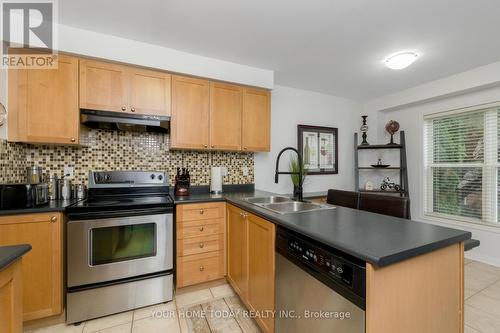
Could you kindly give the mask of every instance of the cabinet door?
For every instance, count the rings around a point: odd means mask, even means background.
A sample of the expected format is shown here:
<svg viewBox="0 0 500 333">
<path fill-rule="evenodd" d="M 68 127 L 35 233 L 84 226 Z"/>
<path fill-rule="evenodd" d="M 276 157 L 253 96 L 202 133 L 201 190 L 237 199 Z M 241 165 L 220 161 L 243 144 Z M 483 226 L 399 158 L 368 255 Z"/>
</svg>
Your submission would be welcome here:
<svg viewBox="0 0 500 333">
<path fill-rule="evenodd" d="M 242 129 L 242 151 L 270 151 L 270 128 L 271 124 L 270 101 L 270 91 L 250 88 L 245 88 L 243 96 Z"/>
<path fill-rule="evenodd" d="M 248 214 L 247 218 L 248 224 L 248 295 L 247 297 L 249 305 L 256 311 L 275 311 L 275 226 L 274 224 L 252 214 Z M 264 332 L 274 332 L 274 319 L 271 315 L 268 319 L 265 316 L 261 318 L 256 318 Z"/>
<path fill-rule="evenodd" d="M 128 99 L 129 95 L 129 80 L 127 80 L 127 67 L 110 63 L 87 60 L 80 60 L 80 108 L 104 111 L 109 111 L 122 112 L 128 110 L 129 103 Z"/>
<path fill-rule="evenodd" d="M 172 107 L 171 130 L 171 148 L 202 149 L 207 149 L 209 144 L 209 81 L 198 79 L 179 76 L 172 76 Z"/>
<path fill-rule="evenodd" d="M 247 248 L 247 225 L 246 220 L 243 215 L 243 211 L 235 206 L 227 205 L 227 276 L 232 286 L 243 299 L 246 297 L 247 291 L 248 276 L 247 267 L 247 257 L 248 253 Z"/>
<path fill-rule="evenodd" d="M 28 70 L 11 70 L 9 77 L 9 110 L 12 114 L 13 123 L 9 125 L 9 133 L 12 139 L 25 142 L 44 143 L 77 144 L 79 139 L 78 77 L 78 59 L 61 55 L 58 58 L 58 68 L 51 70 L 32 69 Z"/>
<path fill-rule="evenodd" d="M 211 149 L 236 151 L 241 149 L 241 122 L 243 89 L 239 86 L 220 83 L 215 82 L 211 82 L 210 87 L 210 145 Z"/>
<path fill-rule="evenodd" d="M 60 314 L 62 310 L 62 256 L 61 247 L 62 243 L 61 232 L 61 224 L 62 214 L 57 213 L 51 214 L 44 213 L 38 214 L 7 216 L 0 217 L 0 245 L 31 244 L 32 250 L 25 255 L 22 262 L 23 308 L 23 321 L 42 318 Z"/>
<path fill-rule="evenodd" d="M 130 112 L 142 114 L 164 116 L 170 116 L 171 100 L 171 75 L 165 73 L 140 69 L 132 68 L 129 70 L 130 76 Z"/>
</svg>

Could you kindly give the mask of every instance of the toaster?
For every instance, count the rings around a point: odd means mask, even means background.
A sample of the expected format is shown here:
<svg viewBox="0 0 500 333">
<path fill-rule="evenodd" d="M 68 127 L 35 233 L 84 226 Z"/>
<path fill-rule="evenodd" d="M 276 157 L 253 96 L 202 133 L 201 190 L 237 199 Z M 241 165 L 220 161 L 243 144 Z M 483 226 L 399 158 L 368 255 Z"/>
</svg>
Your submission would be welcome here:
<svg viewBox="0 0 500 333">
<path fill-rule="evenodd" d="M 44 182 L 39 184 L 0 184 L 0 209 L 6 210 L 28 208 L 48 203 L 48 185 Z"/>
</svg>

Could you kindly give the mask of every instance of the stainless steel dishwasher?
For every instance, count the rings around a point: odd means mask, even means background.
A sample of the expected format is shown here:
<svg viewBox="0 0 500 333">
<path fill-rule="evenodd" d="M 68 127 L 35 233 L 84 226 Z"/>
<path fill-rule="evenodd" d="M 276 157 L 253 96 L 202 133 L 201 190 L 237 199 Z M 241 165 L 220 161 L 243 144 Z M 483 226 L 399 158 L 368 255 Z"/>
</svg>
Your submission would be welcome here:
<svg viewBox="0 0 500 333">
<path fill-rule="evenodd" d="M 325 332 L 354 333 L 365 332 L 365 294 L 366 276 L 364 262 L 358 259 L 323 245 L 315 241 L 280 227 L 277 232 L 276 245 L 276 333 L 312 332 L 317 333 Z"/>
</svg>

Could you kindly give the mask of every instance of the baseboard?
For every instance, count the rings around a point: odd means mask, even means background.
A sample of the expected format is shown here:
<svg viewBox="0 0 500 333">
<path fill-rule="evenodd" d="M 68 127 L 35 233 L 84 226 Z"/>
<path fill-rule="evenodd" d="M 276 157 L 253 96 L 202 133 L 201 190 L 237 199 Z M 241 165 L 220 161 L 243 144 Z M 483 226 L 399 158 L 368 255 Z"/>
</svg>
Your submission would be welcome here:
<svg viewBox="0 0 500 333">
<path fill-rule="evenodd" d="M 491 265 L 495 266 L 500 267 L 500 259 L 498 258 L 485 255 L 477 251 L 473 250 L 465 252 L 465 258 Z"/>
</svg>

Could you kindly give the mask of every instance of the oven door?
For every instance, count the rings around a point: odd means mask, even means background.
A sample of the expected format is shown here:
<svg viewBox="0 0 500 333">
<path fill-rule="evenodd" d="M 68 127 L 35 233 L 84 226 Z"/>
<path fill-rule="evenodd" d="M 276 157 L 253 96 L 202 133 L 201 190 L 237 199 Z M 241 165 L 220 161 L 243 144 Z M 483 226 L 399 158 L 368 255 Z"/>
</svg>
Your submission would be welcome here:
<svg viewBox="0 0 500 333">
<path fill-rule="evenodd" d="M 67 264 L 68 270 L 67 275 L 68 287 L 74 287 L 112 281 L 170 270 L 173 268 L 173 220 L 172 213 L 167 214 L 147 215 L 128 217 L 107 218 L 88 220 L 77 220 L 69 221 L 67 228 Z"/>
</svg>

